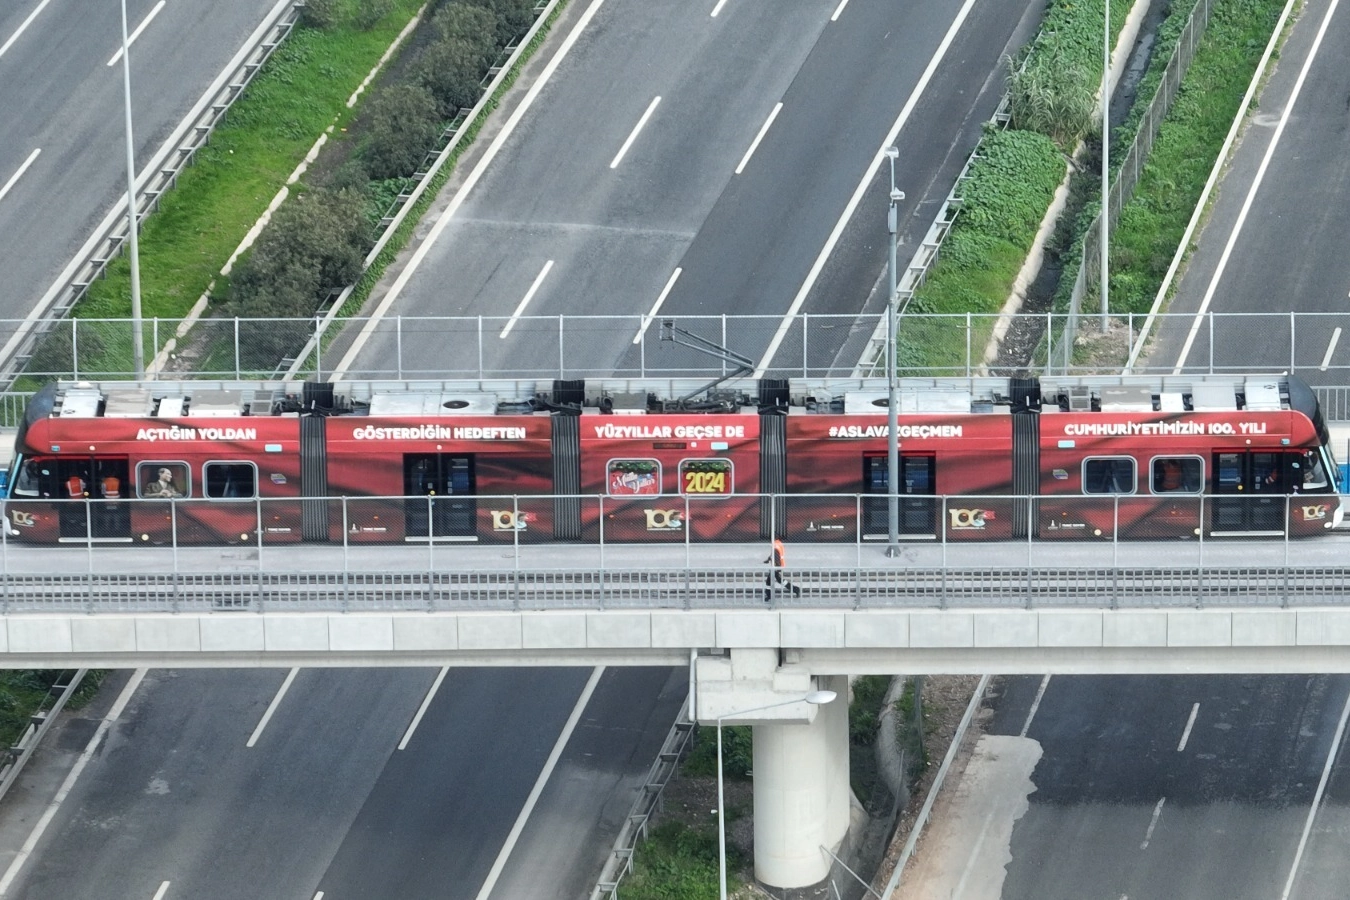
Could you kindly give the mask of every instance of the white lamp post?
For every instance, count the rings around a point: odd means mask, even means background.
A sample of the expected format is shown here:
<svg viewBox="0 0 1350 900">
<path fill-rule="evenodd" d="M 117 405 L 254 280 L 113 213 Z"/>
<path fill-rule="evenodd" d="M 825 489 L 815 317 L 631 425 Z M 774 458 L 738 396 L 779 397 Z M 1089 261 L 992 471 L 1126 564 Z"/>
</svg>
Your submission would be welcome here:
<svg viewBox="0 0 1350 900">
<path fill-rule="evenodd" d="M 1111 45 L 1110 12 L 1110 0 L 1105 0 L 1103 57 L 1104 61 L 1101 102 L 1102 106 L 1102 166 L 1101 170 L 1102 192 L 1100 240 L 1100 294 L 1101 330 L 1104 335 L 1108 330 L 1108 320 L 1109 304 L 1108 300 L 1109 210 L 1110 203 L 1109 186 L 1109 124 Z"/>
<path fill-rule="evenodd" d="M 815 705 L 825 704 L 833 701 L 837 696 L 836 692 L 828 690 L 817 690 L 809 693 L 802 697 L 734 712 L 716 718 L 717 738 L 718 832 L 719 844 L 719 900 L 727 900 L 726 850 L 722 742 L 722 724 L 725 719 L 734 718 L 783 706 L 805 702 Z"/>
<path fill-rule="evenodd" d="M 143 379 L 145 372 L 138 252 L 138 242 L 135 191 L 134 149 L 132 126 L 129 43 L 127 24 L 126 0 L 121 0 L 123 69 L 126 147 L 128 190 L 127 194 L 129 229 L 129 260 L 131 272 L 131 292 L 134 366 L 137 379 Z"/>
<path fill-rule="evenodd" d="M 888 505 L 888 543 L 885 556 L 893 558 L 899 556 L 899 505 L 898 501 L 899 479 L 897 375 L 897 268 L 898 202 L 904 199 L 904 194 L 895 186 L 895 161 L 898 156 L 898 147 L 886 147 L 884 152 L 890 163 L 890 185 L 888 219 L 888 252 L 887 342 L 888 420 L 888 478 L 887 483 Z"/>
</svg>

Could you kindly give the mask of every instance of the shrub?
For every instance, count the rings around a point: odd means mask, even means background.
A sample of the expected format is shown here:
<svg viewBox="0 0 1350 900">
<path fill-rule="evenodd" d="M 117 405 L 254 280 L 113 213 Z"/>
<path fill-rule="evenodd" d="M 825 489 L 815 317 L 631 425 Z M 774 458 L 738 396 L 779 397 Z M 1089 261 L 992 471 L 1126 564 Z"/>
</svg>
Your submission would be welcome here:
<svg viewBox="0 0 1350 900">
<path fill-rule="evenodd" d="M 417 62 L 416 75 L 418 82 L 432 94 L 440 105 L 443 117 L 450 118 L 458 109 L 472 107 L 482 93 L 481 80 L 485 70 L 483 44 L 460 39 L 443 39 L 429 46 Z"/>
<path fill-rule="evenodd" d="M 330 30 L 340 23 L 344 13 L 343 0 L 306 0 L 303 11 L 302 21 L 304 25 L 321 30 Z"/>
<path fill-rule="evenodd" d="M 481 7 L 493 13 L 496 20 L 495 38 L 498 47 L 504 47 L 523 35 L 529 28 L 535 19 L 534 0 L 463 0 L 466 5 Z"/>
<path fill-rule="evenodd" d="M 432 20 L 432 25 L 441 40 L 460 40 L 482 48 L 484 53 L 482 64 L 485 68 L 491 61 L 491 54 L 495 54 L 495 38 L 497 19 L 490 10 L 461 3 L 451 3 L 438 10 Z"/>
<path fill-rule="evenodd" d="M 753 768 L 752 728 L 748 726 L 723 726 L 722 733 L 724 776 L 729 779 L 746 779 Z M 716 775 L 717 755 L 717 728 L 713 726 L 699 726 L 695 733 L 694 742 L 684 764 L 685 774 L 692 776 L 712 776 Z"/>
<path fill-rule="evenodd" d="M 354 20 L 357 26 L 363 30 L 370 30 L 393 9 L 393 0 L 359 0 Z"/>
<path fill-rule="evenodd" d="M 412 175 L 436 140 L 442 126 L 437 101 L 424 86 L 403 84 L 387 87 L 371 98 L 368 114 L 369 135 L 360 152 L 369 179 L 378 180 Z"/>
<path fill-rule="evenodd" d="M 281 206 L 246 258 L 236 267 L 232 279 L 232 305 L 237 315 L 252 317 L 308 317 L 331 290 L 347 286 L 359 276 L 369 242 L 363 212 L 364 199 L 358 192 L 318 190 L 296 196 Z"/>
</svg>

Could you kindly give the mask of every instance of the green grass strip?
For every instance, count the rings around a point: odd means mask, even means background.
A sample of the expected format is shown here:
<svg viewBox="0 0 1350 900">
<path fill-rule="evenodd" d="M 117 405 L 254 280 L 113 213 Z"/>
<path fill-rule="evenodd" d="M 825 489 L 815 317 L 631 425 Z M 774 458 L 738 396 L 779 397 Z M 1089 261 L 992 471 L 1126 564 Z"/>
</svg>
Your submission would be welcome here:
<svg viewBox="0 0 1350 900">
<path fill-rule="evenodd" d="M 342 129 L 354 114 L 345 104 L 420 6 L 423 0 L 394 0 L 392 10 L 368 32 L 344 26 L 327 31 L 298 27 L 276 51 L 196 156 L 195 164 L 182 171 L 175 189 L 163 196 L 159 210 L 142 225 L 139 248 L 143 316 L 178 320 L 186 315 L 319 137 L 331 124 Z M 73 314 L 82 318 L 130 318 L 130 264 L 124 255 L 110 265 L 106 279 L 96 282 Z"/>
<path fill-rule="evenodd" d="M 902 374 L 930 374 L 934 368 L 963 371 L 968 351 L 977 365 L 993 322 L 986 317 L 1002 308 L 1027 257 L 1040 224 L 1065 173 L 1065 161 L 1051 139 L 1033 132 L 1010 130 L 985 134 L 961 191 L 962 201 L 959 213 L 942 246 L 938 261 L 910 304 L 899 328 L 897 359 Z M 973 337 L 967 334 L 965 318 L 937 318 L 933 314 L 967 314 L 982 314 L 984 322 L 977 320 Z"/>
<path fill-rule="evenodd" d="M 1286 0 L 1232 0 L 1217 5 L 1173 109 L 1163 124 L 1132 201 L 1126 205 L 1110 244 L 1110 296 L 1112 312 L 1119 314 L 1148 312 L 1186 227 Z"/>
</svg>

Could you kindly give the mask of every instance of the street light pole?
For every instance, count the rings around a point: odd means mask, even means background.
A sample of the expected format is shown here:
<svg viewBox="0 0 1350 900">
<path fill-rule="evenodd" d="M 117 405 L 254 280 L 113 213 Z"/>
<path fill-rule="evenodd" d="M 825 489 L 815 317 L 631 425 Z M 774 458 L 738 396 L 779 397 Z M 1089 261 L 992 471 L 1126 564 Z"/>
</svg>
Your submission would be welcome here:
<svg viewBox="0 0 1350 900">
<path fill-rule="evenodd" d="M 808 693 L 803 697 L 739 711 L 720 716 L 716 718 L 717 740 L 717 761 L 719 860 L 719 900 L 727 900 L 726 850 L 722 740 L 722 724 L 725 719 L 734 718 L 783 706 L 805 702 L 814 705 L 820 705 L 832 702 L 837 696 L 836 691 L 819 690 Z"/>
<path fill-rule="evenodd" d="M 1108 329 L 1108 260 L 1110 196 L 1109 191 L 1109 125 L 1111 40 L 1110 17 L 1110 0 L 1105 0 L 1103 57 L 1104 62 L 1101 99 L 1102 109 L 1102 129 L 1101 168 L 1102 198 L 1100 218 L 1100 290 L 1101 330 L 1104 335 Z"/>
<path fill-rule="evenodd" d="M 122 45 L 127 173 L 128 181 L 127 197 L 129 232 L 129 258 L 131 273 L 131 293 L 133 340 L 133 360 L 137 380 L 144 378 L 145 369 L 139 272 L 137 218 L 136 214 L 134 149 L 132 127 L 130 64 L 126 0 L 121 0 Z"/>
<path fill-rule="evenodd" d="M 886 367 L 888 387 L 888 479 L 887 483 L 888 517 L 888 541 L 886 556 L 892 558 L 899 556 L 899 504 L 898 500 L 899 478 L 897 374 L 897 264 L 898 202 L 904 199 L 904 194 L 895 186 L 895 161 L 898 156 L 898 148 L 892 145 L 884 150 L 890 164 L 890 187 L 887 223 L 888 229 L 888 271 Z"/>
</svg>

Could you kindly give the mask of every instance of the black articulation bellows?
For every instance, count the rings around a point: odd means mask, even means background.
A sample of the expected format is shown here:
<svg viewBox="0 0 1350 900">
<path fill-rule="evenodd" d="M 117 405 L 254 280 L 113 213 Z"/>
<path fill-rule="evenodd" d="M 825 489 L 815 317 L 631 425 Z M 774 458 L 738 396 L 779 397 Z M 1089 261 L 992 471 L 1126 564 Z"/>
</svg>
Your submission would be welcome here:
<svg viewBox="0 0 1350 900">
<path fill-rule="evenodd" d="M 1014 377 L 1009 379 L 1011 407 L 1013 412 L 1039 411 L 1041 407 L 1041 390 L 1039 380 L 1035 378 Z"/>
<path fill-rule="evenodd" d="M 303 407 L 306 412 L 324 412 L 332 410 L 334 405 L 334 384 L 330 382 L 312 382 L 306 381 L 303 386 Z"/>
<path fill-rule="evenodd" d="M 761 411 L 769 409 L 785 409 L 789 403 L 789 382 L 785 379 L 772 379 L 766 378 L 760 380 L 758 386 L 758 405 Z"/>
<path fill-rule="evenodd" d="M 554 379 L 553 384 L 553 403 L 559 406 L 580 408 L 584 405 L 585 391 L 585 379 Z"/>
</svg>

